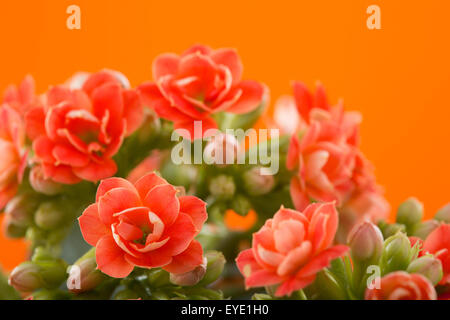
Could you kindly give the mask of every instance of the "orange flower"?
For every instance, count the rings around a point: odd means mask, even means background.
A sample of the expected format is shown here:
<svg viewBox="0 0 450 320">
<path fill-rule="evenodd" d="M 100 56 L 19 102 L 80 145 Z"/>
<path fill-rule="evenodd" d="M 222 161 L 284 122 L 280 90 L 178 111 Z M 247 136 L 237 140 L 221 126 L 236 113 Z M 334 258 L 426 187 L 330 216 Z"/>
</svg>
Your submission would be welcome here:
<svg viewBox="0 0 450 320">
<path fill-rule="evenodd" d="M 42 107 L 31 109 L 26 116 L 28 136 L 33 140 L 34 160 L 42 167 L 45 178 L 50 178 L 57 183 L 70 184 L 77 183 L 84 179 L 94 182 L 114 175 L 117 169 L 116 165 L 112 158 L 118 151 L 124 138 L 138 128 L 142 120 L 142 107 L 138 93 L 134 90 L 123 88 L 121 83 L 114 74 L 108 71 L 103 71 L 89 76 L 83 84 L 81 89 L 71 89 L 66 86 L 56 86 L 50 89 L 45 97 L 46 104 Z"/>
<path fill-rule="evenodd" d="M 206 205 L 202 200 L 192 196 L 185 196 L 177 197 L 177 189 L 155 174 L 151 173 L 144 176 L 133 185 L 129 181 L 119 178 L 110 178 L 102 181 L 97 189 L 96 202 L 87 208 L 79 219 L 81 231 L 85 240 L 91 245 L 96 247 L 96 259 L 99 269 L 104 273 L 113 277 L 120 278 L 126 277 L 133 270 L 134 266 L 149 268 L 161 267 L 170 273 L 179 274 L 189 272 L 203 263 L 203 251 L 199 242 L 193 239 L 199 232 L 207 218 Z"/>
<path fill-rule="evenodd" d="M 389 211 L 389 206 L 383 197 L 381 190 L 376 184 L 372 166 L 359 149 L 359 126 L 361 122 L 361 115 L 356 112 L 345 111 L 341 100 L 336 106 L 329 105 L 323 86 L 319 84 L 314 95 L 308 91 L 305 85 L 299 82 L 294 82 L 294 98 L 284 97 L 276 108 L 276 114 L 279 119 L 288 118 L 287 112 L 296 108 L 301 119 L 292 122 L 289 128 L 285 128 L 286 132 L 296 131 L 292 136 L 288 153 L 287 168 L 291 170 L 298 170 L 298 174 L 292 178 L 290 190 L 292 199 L 297 210 L 302 210 L 312 201 L 336 201 L 339 207 L 344 207 L 345 211 L 356 216 L 346 219 L 359 221 L 368 218 L 375 222 L 381 218 L 385 218 Z"/>
<path fill-rule="evenodd" d="M 26 160 L 27 154 L 23 149 L 25 138 L 25 134 L 22 119 L 18 112 L 7 104 L 0 107 L 0 171 L 0 209 L 4 207 L 9 200 L 16 194 L 18 186 L 22 179 L 24 171 L 26 167 Z"/>
<path fill-rule="evenodd" d="M 439 284 L 444 285 L 450 284 L 450 224 L 443 224 L 431 232 L 423 243 L 423 247 L 422 252 L 427 253 L 431 253 L 435 255 L 441 261 L 444 275 Z"/>
<path fill-rule="evenodd" d="M 194 137 L 194 121 L 202 121 L 203 134 L 207 129 L 216 128 L 217 124 L 211 115 L 218 112 L 224 111 L 238 114 L 247 113 L 253 110 L 262 102 L 265 89 L 263 85 L 255 81 L 241 79 L 243 69 L 241 61 L 235 50 L 225 48 L 214 50 L 206 46 L 196 45 L 187 50 L 181 55 L 167 53 L 157 57 L 153 64 L 153 77 L 155 82 L 146 82 L 139 87 L 144 99 L 145 104 L 154 109 L 160 117 L 173 121 L 176 129 L 182 128 L 189 130 L 192 139 L 202 137 Z"/>
<path fill-rule="evenodd" d="M 396 271 L 381 278 L 379 289 L 367 289 L 365 295 L 365 300 L 437 300 L 437 295 L 435 289 L 429 280 L 420 274 L 416 273 L 412 274 L 402 271 Z"/>
<path fill-rule="evenodd" d="M 317 273 L 328 266 L 331 261 L 343 255 L 348 251 L 348 247 L 342 245 L 332 246 L 338 223 L 338 216 L 334 203 L 316 203 L 308 206 L 303 213 L 283 207 L 274 215 L 273 219 L 269 219 L 261 229 L 253 235 L 252 248 L 241 252 L 236 260 L 239 269 L 246 279 L 245 282 L 247 287 L 257 287 L 275 285 L 279 285 L 275 295 L 280 296 L 289 295 L 294 291 L 299 290 L 311 284 L 315 279 Z"/>
<path fill-rule="evenodd" d="M 27 75 L 23 80 L 19 86 L 11 85 L 5 90 L 4 95 L 3 103 L 7 104 L 17 111 L 19 114 L 24 115 L 28 111 L 33 108 L 40 106 L 41 104 L 40 98 L 35 94 L 35 83 L 33 78 L 31 75 Z"/>
</svg>

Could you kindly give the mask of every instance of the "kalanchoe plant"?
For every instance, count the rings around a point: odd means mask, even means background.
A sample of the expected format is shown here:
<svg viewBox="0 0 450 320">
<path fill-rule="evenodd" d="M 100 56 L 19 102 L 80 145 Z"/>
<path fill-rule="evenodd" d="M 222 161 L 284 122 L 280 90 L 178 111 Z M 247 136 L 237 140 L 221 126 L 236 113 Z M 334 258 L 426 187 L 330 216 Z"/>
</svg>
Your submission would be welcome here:
<svg viewBox="0 0 450 320">
<path fill-rule="evenodd" d="M 273 121 L 268 114 L 269 93 L 267 86 L 257 81 L 243 79 L 243 65 L 235 49 L 215 49 L 197 44 L 181 54 L 161 54 L 153 62 L 153 79 L 132 88 L 126 77 L 117 71 L 105 70 L 94 73 L 77 73 L 67 81 L 37 95 L 32 76 L 27 76 L 19 86 L 10 86 L 6 91 L 0 109 L 0 207 L 4 213 L 3 231 L 7 237 L 29 239 L 30 260 L 20 264 L 8 274 L 0 274 L 0 299 L 224 299 L 233 298 L 263 300 L 280 299 L 449 299 L 450 292 L 450 205 L 444 206 L 433 219 L 424 221 L 423 205 L 416 198 L 409 198 L 399 206 L 394 224 L 386 222 L 390 208 L 375 178 L 372 166 L 359 147 L 360 113 L 345 110 L 342 100 L 331 105 L 321 84 L 312 92 L 301 82 L 293 82 L 293 97 L 284 97 L 275 104 Z M 251 129 L 256 125 L 275 130 L 261 137 Z"/>
</svg>

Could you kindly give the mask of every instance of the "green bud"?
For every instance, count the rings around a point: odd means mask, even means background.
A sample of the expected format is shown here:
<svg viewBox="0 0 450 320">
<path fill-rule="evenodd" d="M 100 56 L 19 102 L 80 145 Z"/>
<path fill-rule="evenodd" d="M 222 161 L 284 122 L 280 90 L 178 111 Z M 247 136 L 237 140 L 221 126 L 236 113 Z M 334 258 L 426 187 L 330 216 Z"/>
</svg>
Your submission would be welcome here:
<svg viewBox="0 0 450 320">
<path fill-rule="evenodd" d="M 32 262 L 40 267 L 39 273 L 44 281 L 44 287 L 49 289 L 58 287 L 67 277 L 67 264 L 61 259 L 56 258 L 52 255 L 45 249 L 41 247 L 37 247 L 32 257 Z"/>
<path fill-rule="evenodd" d="M 408 227 L 414 226 L 415 224 L 420 223 L 423 217 L 423 204 L 415 198 L 409 198 L 400 205 L 397 212 L 396 222 L 402 224 L 406 225 Z"/>
<path fill-rule="evenodd" d="M 409 264 L 411 256 L 410 254 L 411 250 L 411 245 L 407 235 L 399 231 L 398 233 L 388 238 L 384 243 L 384 247 L 383 252 L 381 258 L 380 264 L 383 275 L 393 271 L 400 270 L 406 270 Z"/>
<path fill-rule="evenodd" d="M 450 223 L 450 203 L 439 209 L 434 218 L 436 220 L 441 221 L 446 223 Z"/>
<path fill-rule="evenodd" d="M 203 263 L 199 266 L 198 266 L 193 270 L 185 273 L 179 274 L 170 274 L 170 282 L 173 284 L 180 286 L 193 286 L 199 283 L 200 279 L 201 281 L 205 275 L 206 271 L 206 266 L 207 262 L 206 258 L 204 258 Z"/>
<path fill-rule="evenodd" d="M 21 238 L 25 237 L 28 227 L 21 226 L 16 224 L 7 216 L 5 216 L 5 218 L 3 222 L 3 229 L 6 236 L 6 237 L 14 239 Z"/>
<path fill-rule="evenodd" d="M 205 253 L 206 261 L 207 259 L 206 273 L 203 278 L 199 283 L 199 285 L 204 286 L 208 285 L 212 283 L 218 279 L 222 273 L 226 262 L 224 255 L 218 251 L 210 250 Z"/>
<path fill-rule="evenodd" d="M 236 195 L 233 199 L 231 203 L 231 209 L 232 209 L 238 214 L 244 216 L 248 214 L 248 213 L 252 208 L 252 206 L 250 202 L 246 197 L 241 195 Z"/>
<path fill-rule="evenodd" d="M 364 262 L 368 264 L 376 264 L 381 256 L 383 249 L 383 236 L 379 228 L 373 224 L 369 222 L 363 222 L 363 223 L 355 227 L 349 235 L 348 242 L 351 249 L 351 256 L 355 262 Z"/>
<path fill-rule="evenodd" d="M 428 235 L 440 225 L 439 221 L 433 220 L 429 220 L 417 225 L 413 230 L 412 235 L 418 237 L 422 239 L 426 239 Z"/>
<path fill-rule="evenodd" d="M 57 228 L 61 225 L 65 218 L 65 213 L 63 207 L 59 201 L 48 201 L 41 204 L 35 214 L 35 221 L 36 225 L 45 230 L 52 230 Z"/>
<path fill-rule="evenodd" d="M 9 277 L 9 285 L 13 287 L 20 292 L 31 292 L 43 287 L 45 283 L 41 275 L 41 268 L 37 264 L 28 261 L 21 264 L 15 268 L 14 268 Z"/>
<path fill-rule="evenodd" d="M 213 178 L 212 178 L 209 184 L 209 190 L 211 194 L 215 197 L 219 199 L 229 199 L 233 197 L 235 193 L 236 189 L 235 183 L 233 177 L 225 175 L 219 175 Z"/>
<path fill-rule="evenodd" d="M 442 278 L 443 274 L 442 264 L 440 260 L 430 255 L 431 256 L 424 256 L 417 259 L 412 262 L 407 268 L 407 272 L 412 273 L 417 273 L 421 274 L 430 280 L 434 286 L 437 285 Z"/>
<path fill-rule="evenodd" d="M 156 269 L 151 269 L 147 271 L 147 277 L 149 285 L 153 288 L 157 288 L 162 287 L 169 285 L 170 285 L 170 276 L 168 272 L 164 270 L 159 268 L 154 268 Z"/>
<path fill-rule="evenodd" d="M 100 285 L 108 277 L 96 268 L 97 266 L 95 254 L 95 248 L 92 248 L 84 255 L 78 260 L 70 268 L 69 277 L 67 281 L 67 286 L 70 291 L 76 293 L 80 293 L 89 291 L 94 289 Z"/>
<path fill-rule="evenodd" d="M 406 229 L 405 225 L 401 224 L 393 223 L 395 224 L 386 224 L 381 227 L 382 232 L 385 239 L 386 239 L 400 232 L 406 233 Z"/>
<path fill-rule="evenodd" d="M 268 193 L 274 188 L 275 184 L 275 178 L 270 172 L 269 168 L 263 167 L 255 167 L 245 172 L 243 176 L 244 186 L 246 190 L 250 195 L 257 196 L 263 195 Z"/>
<path fill-rule="evenodd" d="M 30 193 L 26 193 L 17 196 L 10 200 L 7 205 L 5 209 L 5 213 L 9 221 L 16 226 L 27 227 L 31 225 L 33 221 L 33 215 L 38 205 L 38 200 L 36 195 Z"/>
</svg>

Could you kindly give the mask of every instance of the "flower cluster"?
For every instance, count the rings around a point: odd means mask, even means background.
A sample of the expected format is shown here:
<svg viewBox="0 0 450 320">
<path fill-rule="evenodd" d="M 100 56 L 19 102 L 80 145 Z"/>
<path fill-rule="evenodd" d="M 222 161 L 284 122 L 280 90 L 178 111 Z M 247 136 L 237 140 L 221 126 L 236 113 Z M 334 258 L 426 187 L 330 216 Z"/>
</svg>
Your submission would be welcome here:
<svg viewBox="0 0 450 320">
<path fill-rule="evenodd" d="M 430 220 L 423 221 L 423 205 L 412 197 L 399 206 L 394 224 L 386 222 L 390 207 L 376 181 L 372 165 L 361 151 L 359 129 L 362 117 L 358 112 L 345 111 L 342 101 L 331 105 L 321 84 L 312 93 L 302 82 L 293 82 L 294 95 L 280 98 L 275 105 L 273 119 L 268 120 L 268 87 L 257 81 L 243 79 L 243 64 L 235 49 L 215 49 L 197 44 L 181 54 L 165 53 L 153 61 L 153 79 L 133 87 L 123 74 L 107 69 L 94 73 L 79 72 L 63 83 L 37 95 L 33 77 L 27 76 L 20 85 L 7 87 L 0 109 L 0 208 L 4 211 L 3 232 L 10 238 L 26 238 L 30 244 L 30 260 L 19 264 L 8 276 L 8 286 L 0 285 L 0 297 L 38 299 L 202 299 L 247 298 L 251 289 L 252 299 L 316 299 L 419 300 L 450 299 L 450 205 L 445 206 Z M 280 132 L 265 138 L 239 137 L 227 130 L 256 128 L 262 123 Z M 265 152 L 277 161 L 279 170 L 274 172 L 265 159 L 243 164 L 235 160 L 250 159 Z M 217 135 L 209 136 L 208 129 L 216 129 Z M 202 123 L 199 137 L 195 124 Z M 173 137 L 184 139 L 176 146 Z M 199 154 L 207 163 L 197 162 Z M 248 149 L 246 138 L 254 142 Z M 7 282 L 0 275 L 0 284 Z"/>
</svg>

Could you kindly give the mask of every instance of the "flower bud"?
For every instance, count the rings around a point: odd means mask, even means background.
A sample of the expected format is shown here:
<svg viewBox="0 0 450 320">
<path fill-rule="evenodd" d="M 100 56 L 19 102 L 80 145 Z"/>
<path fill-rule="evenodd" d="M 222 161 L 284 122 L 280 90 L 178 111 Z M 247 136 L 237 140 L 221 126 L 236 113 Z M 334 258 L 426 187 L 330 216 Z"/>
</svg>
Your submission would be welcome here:
<svg viewBox="0 0 450 320">
<path fill-rule="evenodd" d="M 28 193 L 24 193 L 15 197 L 9 201 L 5 209 L 5 213 L 9 218 L 12 223 L 17 226 L 27 227 L 31 225 L 33 220 L 33 215 L 38 205 L 38 200 L 36 196 L 32 194 Z"/>
<path fill-rule="evenodd" d="M 56 258 L 51 255 L 47 250 L 42 247 L 37 247 L 32 257 L 31 261 L 35 264 L 40 267 L 39 273 L 44 281 L 44 287 L 48 289 L 57 288 L 66 278 L 67 274 L 66 272 L 67 268 L 67 264 L 61 259 Z"/>
<path fill-rule="evenodd" d="M 231 205 L 231 209 L 241 216 L 243 216 L 247 215 L 252 208 L 252 206 L 250 202 L 246 197 L 241 195 L 238 195 L 233 198 Z"/>
<path fill-rule="evenodd" d="M 24 262 L 15 268 L 11 273 L 9 277 L 8 283 L 18 291 L 21 292 L 31 292 L 43 287 L 44 285 L 44 281 L 41 275 L 40 276 L 41 269 L 38 265 L 32 262 Z"/>
<path fill-rule="evenodd" d="M 95 248 L 92 248 L 84 255 L 78 260 L 70 268 L 69 277 L 67 281 L 67 286 L 70 292 L 79 293 L 86 292 L 92 290 L 102 283 L 107 277 L 101 271 L 97 269 L 97 266 L 95 254 Z"/>
<path fill-rule="evenodd" d="M 204 286 L 211 284 L 219 278 L 223 271 L 226 261 L 225 257 L 222 253 L 218 251 L 210 250 L 205 253 L 205 257 L 207 261 L 206 272 L 203 278 L 198 284 Z"/>
<path fill-rule="evenodd" d="M 402 232 L 406 233 L 406 229 L 405 225 L 396 223 L 392 224 L 384 224 L 380 225 L 381 230 L 385 239 L 386 239 L 398 233 L 398 232 Z"/>
<path fill-rule="evenodd" d="M 384 243 L 383 253 L 382 254 L 380 264 L 383 274 L 398 270 L 405 270 L 408 266 L 410 261 L 410 257 L 411 245 L 407 235 L 399 231 L 398 233 L 388 238 Z"/>
<path fill-rule="evenodd" d="M 211 194 L 212 195 L 217 198 L 222 199 L 228 199 L 232 198 L 235 193 L 236 189 L 235 183 L 233 177 L 225 175 L 219 175 L 213 178 L 212 178 L 209 184 L 209 190 Z"/>
<path fill-rule="evenodd" d="M 442 221 L 446 223 L 450 223 L 450 203 L 439 209 L 434 218 L 435 220 Z"/>
<path fill-rule="evenodd" d="M 167 285 L 171 283 L 170 282 L 169 277 L 170 277 L 168 272 L 162 269 L 152 269 L 147 271 L 147 277 L 149 285 L 154 288 L 162 287 Z"/>
<path fill-rule="evenodd" d="M 441 224 L 438 221 L 434 220 L 428 220 L 416 226 L 413 230 L 412 235 L 418 237 L 422 239 L 426 239 L 429 234 Z"/>
<path fill-rule="evenodd" d="M 15 224 L 15 222 L 7 215 L 6 215 L 3 221 L 3 231 L 6 236 L 6 237 L 14 239 L 26 237 L 25 236 L 28 228 L 20 225 Z"/>
<path fill-rule="evenodd" d="M 256 196 L 263 195 L 268 193 L 274 188 L 275 182 L 274 176 L 270 174 L 270 169 L 265 167 L 255 167 L 245 172 L 243 176 L 244 186 L 247 191 L 251 195 Z"/>
<path fill-rule="evenodd" d="M 197 284 L 201 280 L 202 280 L 206 272 L 207 261 L 206 256 L 203 260 L 203 263 L 191 271 L 181 274 L 170 274 L 170 282 L 176 285 L 183 286 L 193 286 Z"/>
<path fill-rule="evenodd" d="M 348 243 L 351 249 L 351 256 L 355 261 L 366 262 L 370 264 L 376 264 L 381 256 L 383 249 L 383 236 L 379 228 L 373 224 L 369 222 L 364 222 L 359 225 L 355 226 L 353 230 L 350 233 L 348 239 Z"/>
<path fill-rule="evenodd" d="M 221 166 L 225 166 L 234 163 L 238 153 L 239 144 L 237 140 L 234 135 L 220 133 L 220 134 L 213 136 L 210 141 L 206 146 L 203 153 L 204 157 L 205 164 L 213 164 Z"/>
<path fill-rule="evenodd" d="M 430 280 L 433 286 L 437 285 L 443 276 L 443 271 L 442 264 L 440 260 L 432 256 L 424 256 L 415 260 L 408 266 L 407 271 L 409 273 L 417 273 L 421 274 Z"/>
<path fill-rule="evenodd" d="M 41 204 L 35 214 L 35 222 L 37 226 L 45 230 L 51 230 L 55 229 L 60 226 L 63 221 L 65 217 L 65 213 L 63 209 L 62 203 L 58 201 L 48 201 Z"/>
<path fill-rule="evenodd" d="M 40 193 L 51 196 L 51 195 L 55 195 L 61 192 L 63 188 L 63 185 L 55 182 L 52 180 L 45 177 L 43 171 L 42 167 L 38 165 L 33 167 L 30 172 L 29 178 L 30 184 L 34 190 Z"/>
<path fill-rule="evenodd" d="M 400 205 L 397 212 L 396 222 L 402 224 L 406 225 L 408 227 L 412 226 L 422 221 L 423 215 L 423 204 L 415 198 L 409 198 Z"/>
</svg>

